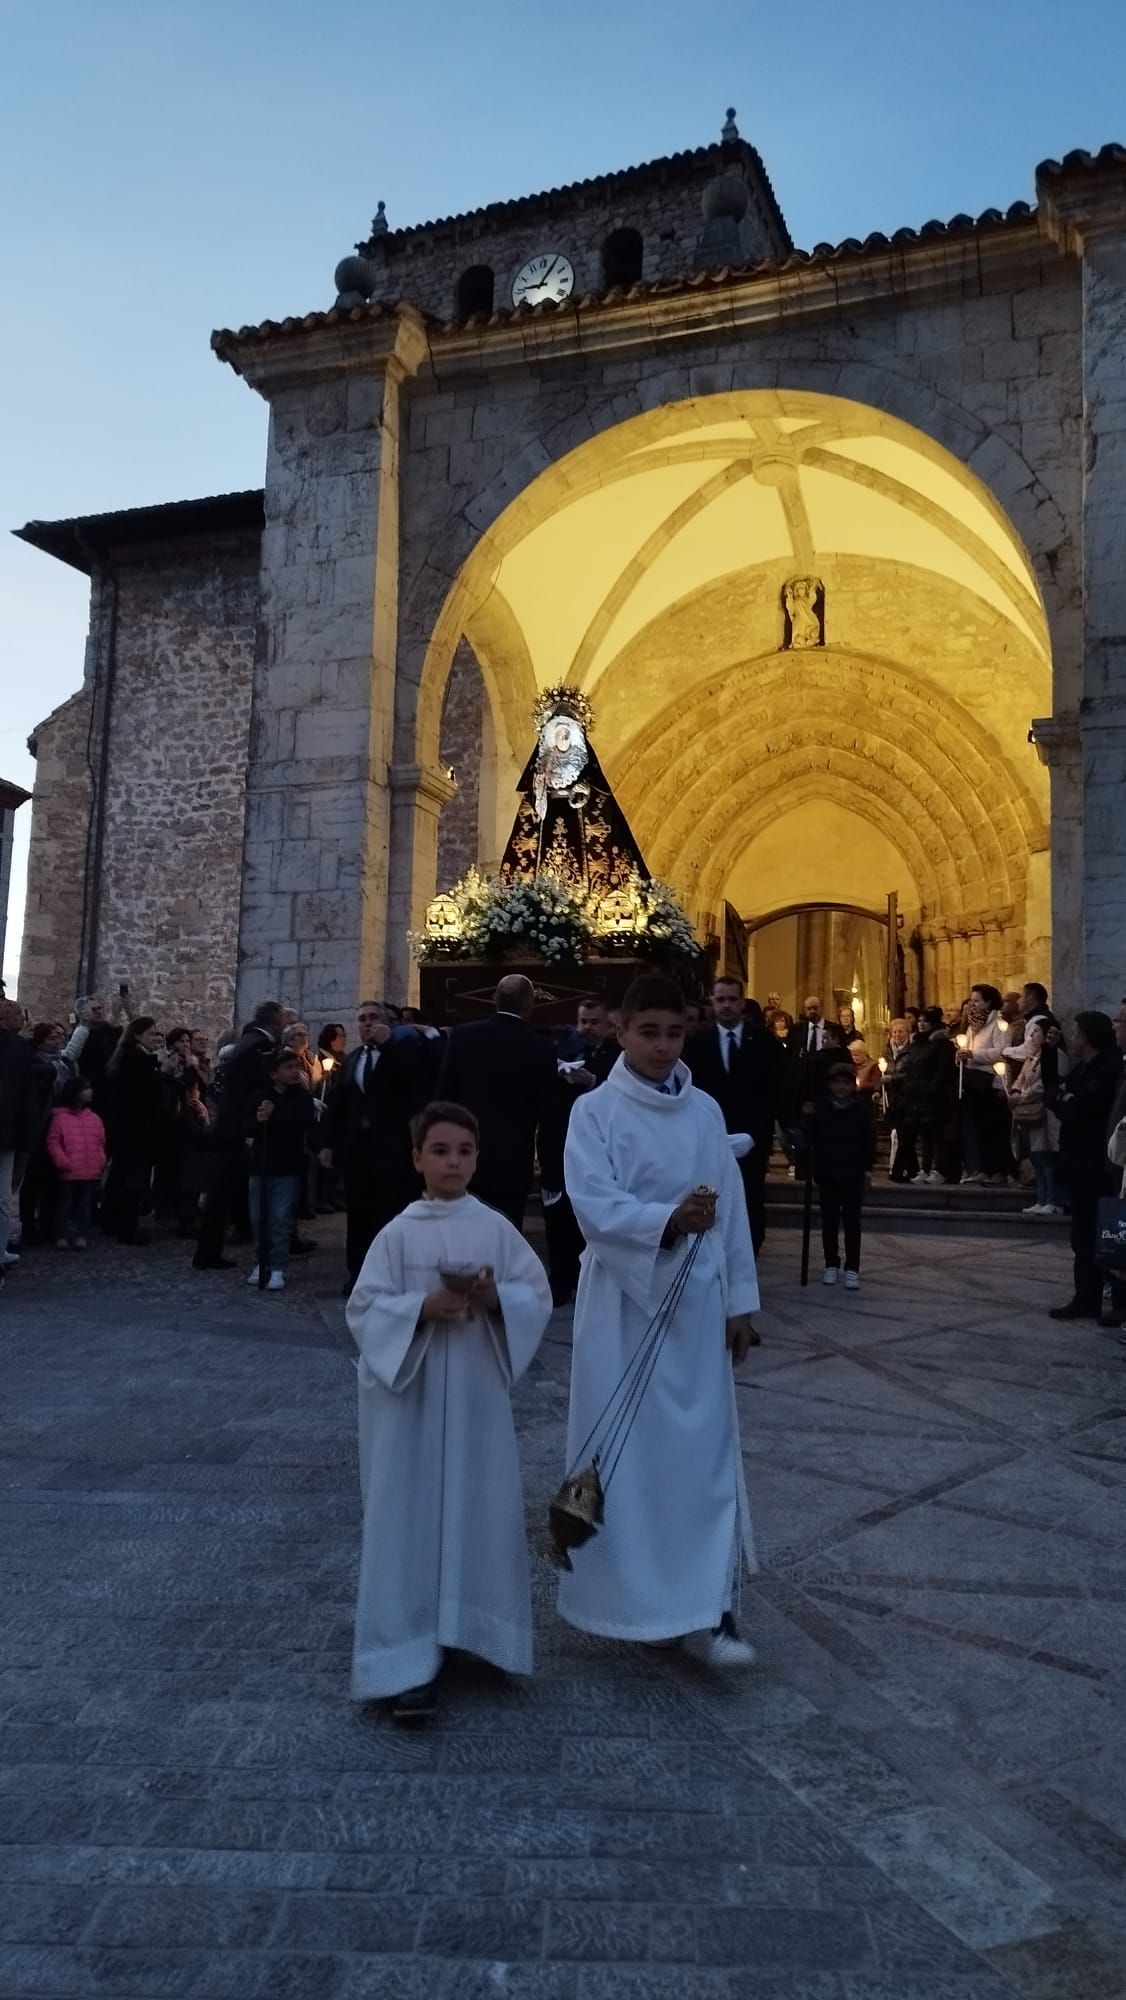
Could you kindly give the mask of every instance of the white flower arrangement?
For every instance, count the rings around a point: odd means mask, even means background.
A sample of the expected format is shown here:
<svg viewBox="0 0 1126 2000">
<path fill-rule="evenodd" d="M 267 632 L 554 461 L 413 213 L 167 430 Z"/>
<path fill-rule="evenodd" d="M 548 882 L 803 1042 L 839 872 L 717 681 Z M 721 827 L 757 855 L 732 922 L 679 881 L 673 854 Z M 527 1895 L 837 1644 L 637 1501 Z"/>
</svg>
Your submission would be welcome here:
<svg viewBox="0 0 1126 2000">
<path fill-rule="evenodd" d="M 549 965 L 580 964 L 587 953 L 644 957 L 673 969 L 697 968 L 702 956 L 692 925 L 669 884 L 633 872 L 624 888 L 611 895 L 614 921 L 610 924 L 600 896 L 595 891 L 581 891 L 548 874 L 514 882 L 484 877 L 472 867 L 447 895 L 434 899 L 425 931 L 409 934 L 410 949 L 421 963 L 443 958 L 492 960 L 515 951 Z"/>
<path fill-rule="evenodd" d="M 497 877 L 487 879 L 471 868 L 449 894 L 459 913 L 459 928 L 436 935 L 430 930 L 410 935 L 411 948 L 420 962 L 442 957 L 493 959 L 515 948 L 548 964 L 580 963 L 593 934 L 584 896 L 550 875 L 508 883 Z"/>
</svg>

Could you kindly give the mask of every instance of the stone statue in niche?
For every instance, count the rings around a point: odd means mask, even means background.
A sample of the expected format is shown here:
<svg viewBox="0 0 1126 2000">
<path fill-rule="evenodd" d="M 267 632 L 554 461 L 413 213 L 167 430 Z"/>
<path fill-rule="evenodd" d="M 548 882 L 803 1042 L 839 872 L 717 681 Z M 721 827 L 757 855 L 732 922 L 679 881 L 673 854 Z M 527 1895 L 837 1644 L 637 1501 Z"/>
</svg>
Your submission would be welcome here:
<svg viewBox="0 0 1126 2000">
<path fill-rule="evenodd" d="M 825 591 L 822 580 L 815 577 L 795 577 L 785 583 L 782 590 L 784 617 L 783 650 L 803 650 L 824 646 Z"/>
</svg>

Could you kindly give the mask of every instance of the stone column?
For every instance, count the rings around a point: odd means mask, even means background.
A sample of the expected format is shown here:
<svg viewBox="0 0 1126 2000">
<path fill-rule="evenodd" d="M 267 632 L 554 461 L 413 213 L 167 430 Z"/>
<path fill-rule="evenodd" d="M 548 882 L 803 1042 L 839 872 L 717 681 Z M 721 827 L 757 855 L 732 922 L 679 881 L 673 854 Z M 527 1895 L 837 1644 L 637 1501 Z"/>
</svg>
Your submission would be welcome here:
<svg viewBox="0 0 1126 2000">
<path fill-rule="evenodd" d="M 1083 844 L 1084 834 L 1082 747 L 1078 718 L 1038 718 L 1031 729 L 1039 760 L 1048 767 L 1050 792 L 1051 862 L 1050 904 L 1052 944 L 1051 992 L 1053 1005 L 1062 1017 L 1085 1005 Z M 1044 978 L 1033 970 L 1027 976 Z"/>
<path fill-rule="evenodd" d="M 915 932 L 920 948 L 920 977 L 921 989 L 913 1004 L 939 1004 L 941 977 L 938 965 L 937 937 L 934 926 L 920 923 Z"/>
<path fill-rule="evenodd" d="M 1126 986 L 1126 818 L 1121 785 L 1126 765 L 1126 153 L 1108 146 L 1096 158 L 1072 153 L 1061 167 L 1046 166 L 1037 177 L 1042 223 L 1060 248 L 1080 259 L 1082 280 L 1083 454 L 1082 541 L 1083 601 L 1083 655 L 1078 715 L 1054 720 L 1077 723 L 1082 791 L 1079 880 L 1054 884 L 1055 921 L 1066 920 L 1069 905 L 1078 902 L 1078 963 L 1054 967 L 1055 1003 L 1114 1009 Z M 1053 766 L 1053 823 L 1057 804 Z M 1061 804 L 1072 804 L 1068 785 Z M 1034 725 L 1038 743 L 1044 725 Z"/>
<path fill-rule="evenodd" d="M 385 973 L 380 989 L 397 1005 L 415 1000 L 418 976 L 410 956 L 407 932 L 420 927 L 427 903 L 434 897 L 436 885 L 439 819 L 443 808 L 457 794 L 457 785 L 442 768 L 408 764 L 389 767 L 390 804 L 389 840 L 391 854 L 408 858 L 409 871 L 397 872 L 387 902 Z"/>
<path fill-rule="evenodd" d="M 388 772 L 398 618 L 400 389 L 426 353 L 423 324 L 409 308 L 386 309 L 334 327 L 294 325 L 217 338 L 217 348 L 271 404 L 239 941 L 238 1018 L 266 996 L 281 996 L 312 1024 L 346 1015 L 359 999 L 384 987 L 390 802 Z"/>
<path fill-rule="evenodd" d="M 935 975 L 937 988 L 932 997 L 936 1003 L 948 1007 L 955 1006 L 962 996 L 956 991 L 957 983 L 955 975 L 952 932 L 946 925 L 936 924 L 934 930 Z"/>
</svg>

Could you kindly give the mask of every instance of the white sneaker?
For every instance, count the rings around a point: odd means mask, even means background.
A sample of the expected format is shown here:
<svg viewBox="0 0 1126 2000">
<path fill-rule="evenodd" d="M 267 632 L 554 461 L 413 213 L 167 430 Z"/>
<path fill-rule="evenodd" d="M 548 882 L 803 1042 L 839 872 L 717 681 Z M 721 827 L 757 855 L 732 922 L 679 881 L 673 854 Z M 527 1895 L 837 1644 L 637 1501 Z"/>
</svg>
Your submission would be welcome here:
<svg viewBox="0 0 1126 2000">
<path fill-rule="evenodd" d="M 285 1273 L 275 1270 L 270 1272 L 266 1288 L 269 1292 L 278 1292 L 285 1289 Z"/>
<path fill-rule="evenodd" d="M 681 1648 L 700 1664 L 713 1670 L 722 1672 L 744 1669 L 754 1664 L 756 1657 L 755 1648 L 740 1637 L 729 1613 L 718 1629 L 693 1632 L 681 1639 Z"/>
<path fill-rule="evenodd" d="M 832 1287 L 837 1284 L 838 1276 L 838 1271 L 836 1267 L 827 1267 L 824 1269 L 822 1282 L 825 1287 Z"/>
<path fill-rule="evenodd" d="M 1063 1214 L 1064 1210 L 1061 1206 L 1055 1205 L 1044 1205 L 1039 1212 L 1046 1217 L 1057 1217 Z"/>
<path fill-rule="evenodd" d="M 911 1180 L 911 1185 L 923 1185 L 927 1183 L 930 1177 L 925 1171 L 919 1171 Z"/>
<path fill-rule="evenodd" d="M 860 1288 L 860 1282 L 859 1275 L 856 1271 L 846 1270 L 844 1281 L 846 1289 L 850 1291 L 858 1291 Z"/>
<path fill-rule="evenodd" d="M 1039 1216 L 1047 1212 L 1041 1204 L 1036 1203 L 1024 1208 L 1021 1213 L 1027 1216 Z"/>
<path fill-rule="evenodd" d="M 0 1268 L 6 1268 L 20 1263 L 20 1252 L 9 1250 L 2 1256 L 0 1256 Z"/>
<path fill-rule="evenodd" d="M 933 1185 L 940 1185 L 944 1184 L 945 1177 L 941 1172 L 935 1169 L 925 1176 L 926 1180 Z"/>
<path fill-rule="evenodd" d="M 258 1285 L 259 1279 L 259 1267 L 256 1265 L 251 1271 L 246 1280 L 247 1287 L 253 1287 Z"/>
</svg>

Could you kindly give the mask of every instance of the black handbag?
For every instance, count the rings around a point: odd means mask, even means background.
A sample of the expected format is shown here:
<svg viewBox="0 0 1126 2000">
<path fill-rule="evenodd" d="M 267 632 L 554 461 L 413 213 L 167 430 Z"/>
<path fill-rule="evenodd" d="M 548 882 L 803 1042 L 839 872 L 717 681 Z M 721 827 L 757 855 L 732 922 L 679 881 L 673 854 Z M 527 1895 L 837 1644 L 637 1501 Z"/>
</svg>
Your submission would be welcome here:
<svg viewBox="0 0 1126 2000">
<path fill-rule="evenodd" d="M 1104 1196 L 1098 1200 L 1096 1227 L 1096 1261 L 1102 1264 L 1126 1267 L 1126 1200 L 1116 1196 Z"/>
</svg>

